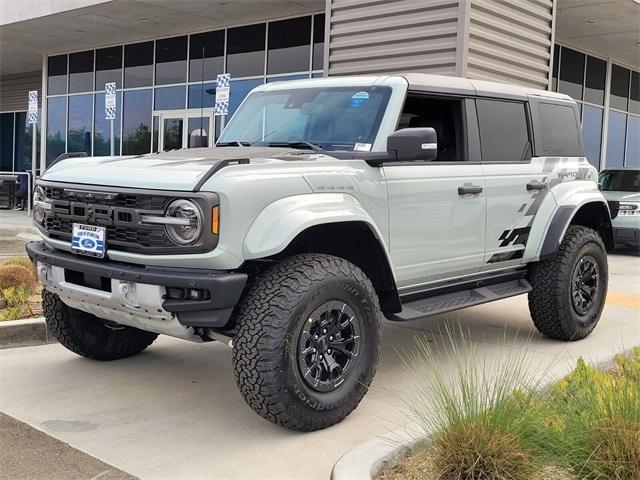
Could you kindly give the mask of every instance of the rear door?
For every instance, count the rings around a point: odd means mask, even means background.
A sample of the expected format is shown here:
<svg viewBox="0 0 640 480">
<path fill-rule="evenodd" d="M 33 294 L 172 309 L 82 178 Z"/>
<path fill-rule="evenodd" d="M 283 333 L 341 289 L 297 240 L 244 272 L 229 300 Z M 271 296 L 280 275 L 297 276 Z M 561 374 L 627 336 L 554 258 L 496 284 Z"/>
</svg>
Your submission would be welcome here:
<svg viewBox="0 0 640 480">
<path fill-rule="evenodd" d="M 539 204 L 548 191 L 541 162 L 532 157 L 533 145 L 529 107 L 526 100 L 502 100 L 487 98 L 477 98 L 476 105 L 482 155 L 482 166 L 486 184 L 487 206 L 487 220 L 486 251 L 482 269 L 489 270 L 509 267 L 521 264 L 531 228 Z"/>
<path fill-rule="evenodd" d="M 384 170 L 387 181 L 389 201 L 390 251 L 398 282 L 400 287 L 416 286 L 439 280 L 477 272 L 484 262 L 486 206 L 483 172 L 479 161 L 470 161 L 469 149 L 477 150 L 477 131 L 470 140 L 467 129 L 468 99 L 439 97 L 410 93 L 407 98 L 399 128 L 416 127 L 433 127 L 438 135 L 438 157 L 432 162 L 421 161 L 385 164 Z"/>
</svg>

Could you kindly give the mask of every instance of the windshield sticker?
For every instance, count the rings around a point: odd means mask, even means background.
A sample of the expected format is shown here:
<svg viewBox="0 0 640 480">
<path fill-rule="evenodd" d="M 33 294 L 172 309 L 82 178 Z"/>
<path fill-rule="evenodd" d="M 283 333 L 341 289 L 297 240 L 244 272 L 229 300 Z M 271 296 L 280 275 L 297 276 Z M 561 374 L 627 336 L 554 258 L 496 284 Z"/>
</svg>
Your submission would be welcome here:
<svg viewBox="0 0 640 480">
<path fill-rule="evenodd" d="M 372 144 L 370 143 L 355 143 L 353 150 L 356 151 L 371 151 Z"/>
<path fill-rule="evenodd" d="M 368 102 L 369 98 L 369 93 L 365 91 L 361 91 L 356 93 L 351 97 L 349 102 L 350 106 L 355 107 L 360 107 L 364 105 Z"/>
</svg>

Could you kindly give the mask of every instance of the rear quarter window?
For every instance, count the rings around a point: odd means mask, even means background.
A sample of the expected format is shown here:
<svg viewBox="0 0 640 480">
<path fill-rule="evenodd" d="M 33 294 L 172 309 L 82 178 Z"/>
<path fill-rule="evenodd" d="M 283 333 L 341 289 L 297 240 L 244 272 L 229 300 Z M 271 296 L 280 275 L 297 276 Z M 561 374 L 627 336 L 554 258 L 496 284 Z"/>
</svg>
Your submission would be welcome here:
<svg viewBox="0 0 640 480">
<path fill-rule="evenodd" d="M 540 132 L 538 133 L 541 144 L 541 148 L 539 154 L 543 155 L 570 156 L 582 156 L 582 146 L 580 136 L 580 131 L 575 110 L 572 105 L 564 105 L 540 102 L 538 105 L 538 111 L 539 121 L 538 125 Z"/>
</svg>

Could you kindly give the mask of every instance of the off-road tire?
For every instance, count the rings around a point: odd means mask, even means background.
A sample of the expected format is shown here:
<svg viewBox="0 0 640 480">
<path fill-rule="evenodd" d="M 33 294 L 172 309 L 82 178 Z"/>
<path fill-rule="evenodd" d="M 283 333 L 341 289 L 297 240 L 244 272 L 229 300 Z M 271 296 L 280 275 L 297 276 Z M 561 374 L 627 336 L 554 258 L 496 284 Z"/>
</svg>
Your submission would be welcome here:
<svg viewBox="0 0 640 480">
<path fill-rule="evenodd" d="M 583 339 L 589 335 L 597 325 L 605 303 L 608 279 L 607 255 L 603 241 L 596 231 L 584 226 L 575 225 L 569 227 L 563 240 L 553 257 L 530 266 L 529 279 L 533 289 L 528 296 L 529 309 L 536 328 L 547 337 L 567 341 L 573 341 Z M 584 315 L 580 315 L 573 306 L 572 297 L 572 281 L 574 269 L 581 258 L 588 255 L 596 260 L 599 270 L 597 295 L 589 311 Z"/>
<path fill-rule="evenodd" d="M 106 325 L 104 321 L 93 315 L 70 307 L 63 303 L 56 294 L 43 290 L 42 297 L 43 312 L 46 319 L 48 329 L 59 342 L 70 351 L 87 358 L 104 361 L 120 359 L 137 354 L 153 343 L 158 335 L 154 333 L 127 326 L 120 326 L 116 328 Z"/>
<path fill-rule="evenodd" d="M 235 313 L 238 330 L 233 342 L 233 363 L 236 382 L 245 401 L 255 412 L 271 422 L 299 431 L 314 431 L 336 424 L 352 412 L 365 394 L 375 374 L 379 350 L 381 314 L 377 296 L 369 279 L 358 267 L 343 259 L 322 254 L 304 254 L 290 257 L 276 264 L 264 272 L 250 284 Z M 363 326 L 359 353 L 350 376 L 332 391 L 320 392 L 313 390 L 302 378 L 297 361 L 298 333 L 316 307 L 332 300 L 347 303 L 357 315 L 361 315 Z"/>
</svg>

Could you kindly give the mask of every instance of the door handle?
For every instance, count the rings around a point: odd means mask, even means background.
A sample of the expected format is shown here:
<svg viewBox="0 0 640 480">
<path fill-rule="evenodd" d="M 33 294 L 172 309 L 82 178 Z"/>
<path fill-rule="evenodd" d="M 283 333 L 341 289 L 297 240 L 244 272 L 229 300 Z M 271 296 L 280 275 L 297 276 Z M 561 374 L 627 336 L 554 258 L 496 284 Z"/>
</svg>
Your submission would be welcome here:
<svg viewBox="0 0 640 480">
<path fill-rule="evenodd" d="M 478 194 L 482 192 L 483 188 L 479 186 L 471 185 L 467 185 L 463 186 L 459 186 L 458 189 L 458 195 L 474 194 Z"/>
<path fill-rule="evenodd" d="M 526 187 L 528 191 L 535 190 L 543 190 L 547 188 L 548 184 L 544 182 L 529 182 L 531 183 L 527 183 Z"/>
</svg>

